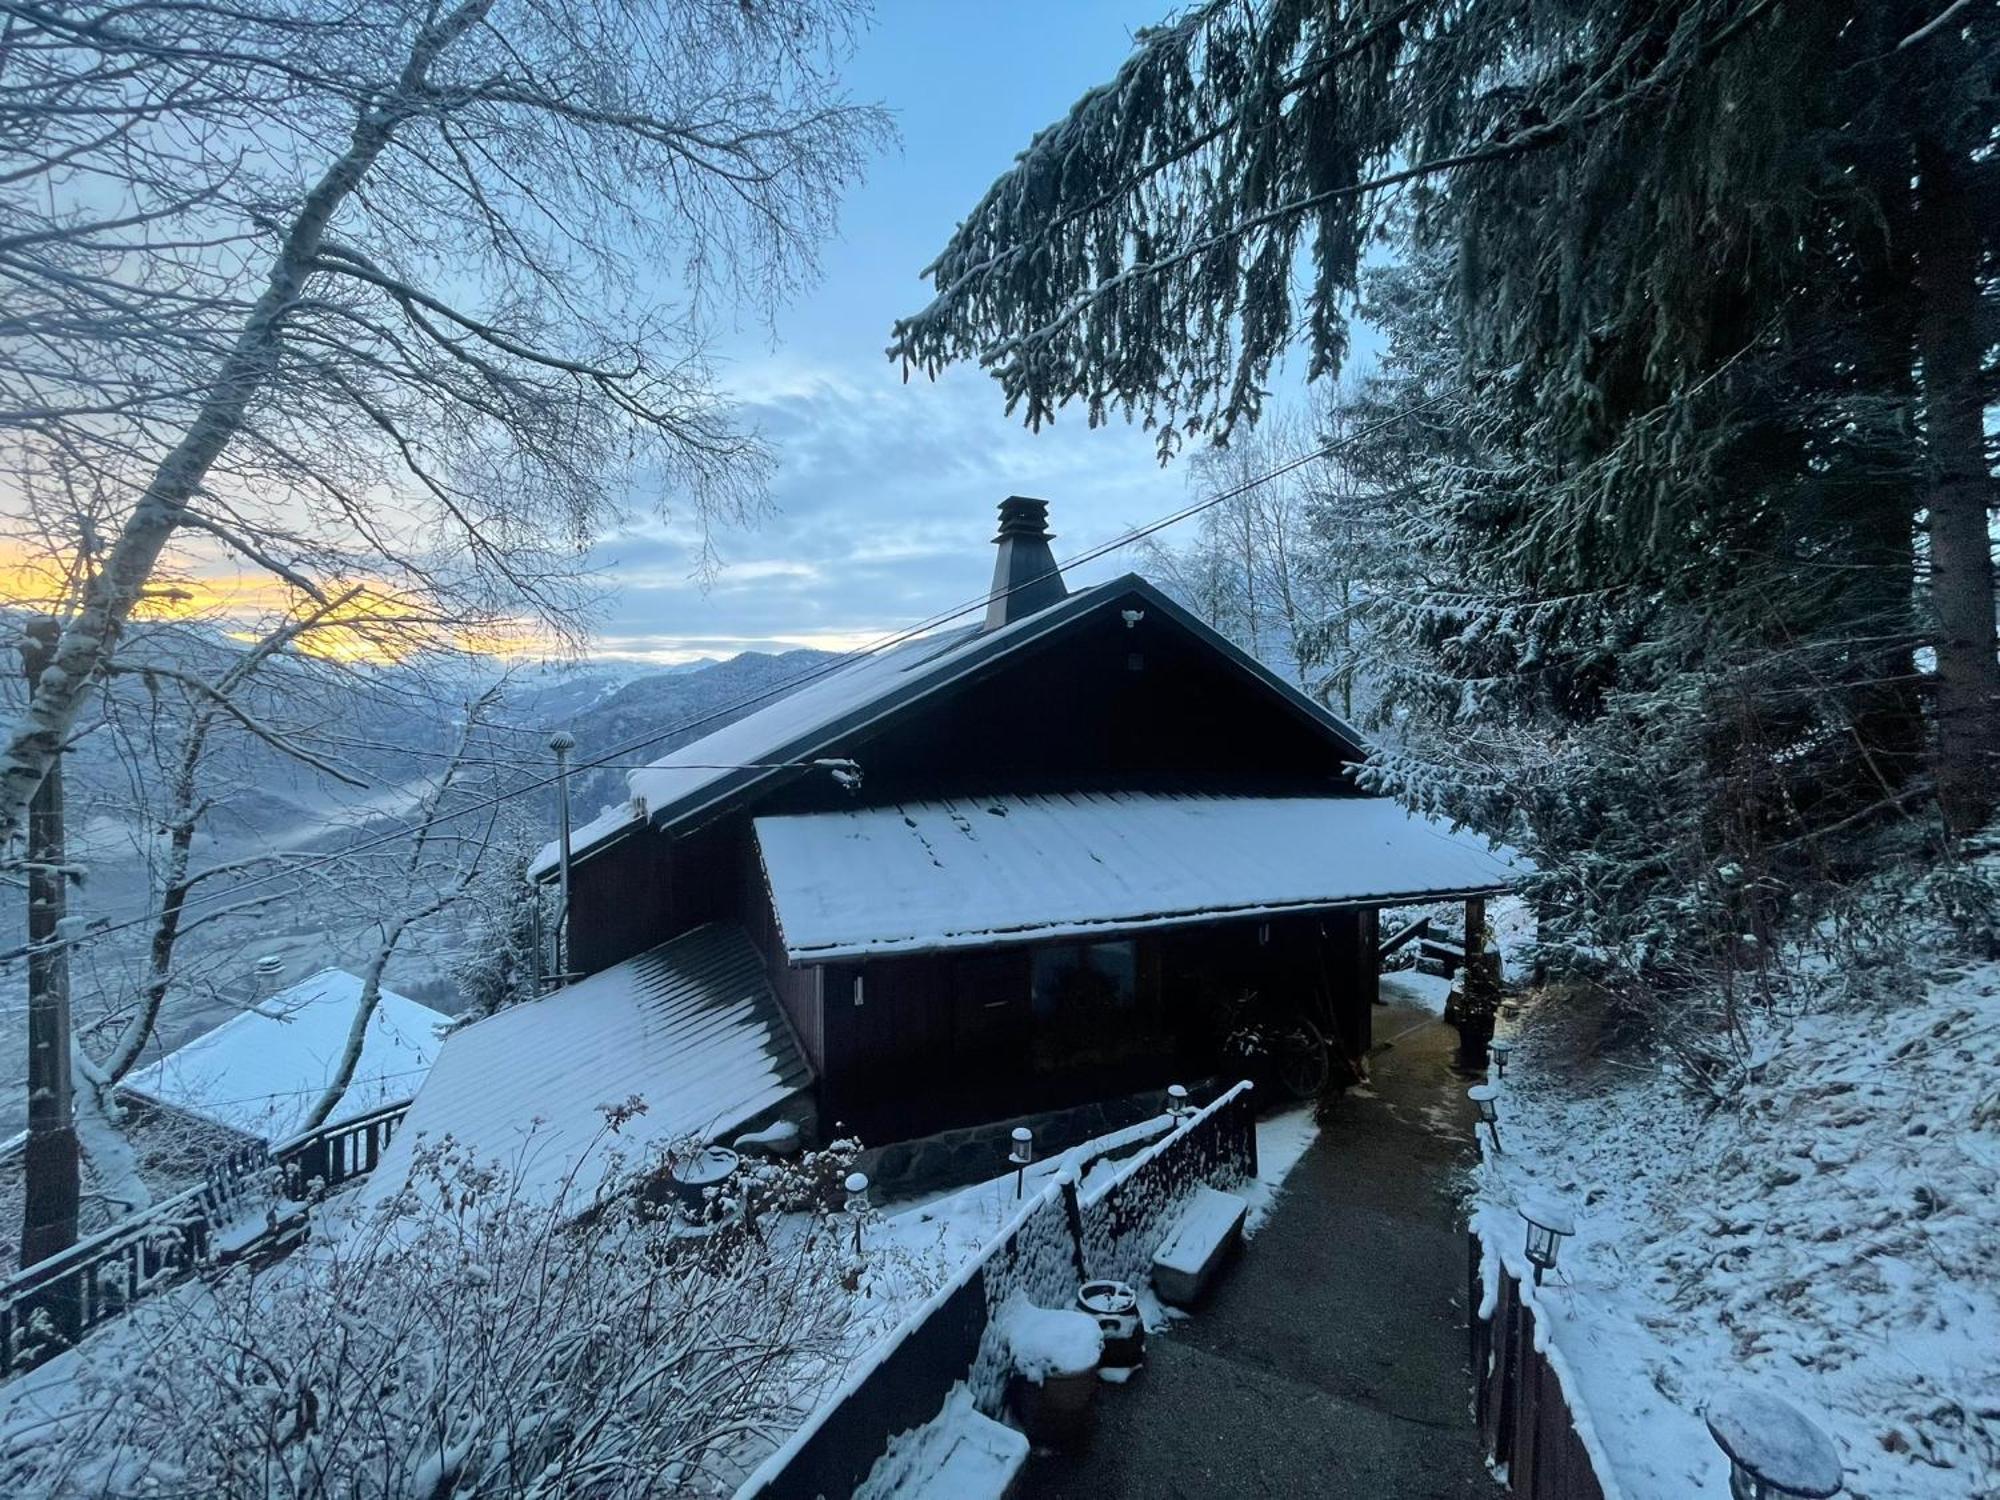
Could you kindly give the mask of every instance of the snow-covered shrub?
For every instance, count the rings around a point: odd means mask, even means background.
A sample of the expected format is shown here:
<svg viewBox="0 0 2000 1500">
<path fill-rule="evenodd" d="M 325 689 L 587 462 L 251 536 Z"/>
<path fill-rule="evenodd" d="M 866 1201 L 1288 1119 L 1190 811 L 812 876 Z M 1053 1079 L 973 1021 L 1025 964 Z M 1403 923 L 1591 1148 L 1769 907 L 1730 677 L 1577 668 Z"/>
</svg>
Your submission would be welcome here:
<svg viewBox="0 0 2000 1500">
<path fill-rule="evenodd" d="M 846 1359 L 849 1331 L 850 1225 L 823 1211 L 767 1220 L 756 1235 L 731 1222 L 693 1232 L 671 1209 L 628 1195 L 583 1218 L 521 1200 L 507 1171 L 470 1159 L 448 1141 L 424 1150 L 406 1193 L 342 1225 L 330 1210 L 305 1251 L 258 1276 L 242 1270 L 156 1303 L 80 1349 L 52 1421 L 17 1402 L 0 1422 L 0 1491 L 24 1498 L 168 1493 L 233 1497 L 475 1497 L 700 1495 L 725 1492 L 774 1437 L 795 1425 Z"/>
</svg>

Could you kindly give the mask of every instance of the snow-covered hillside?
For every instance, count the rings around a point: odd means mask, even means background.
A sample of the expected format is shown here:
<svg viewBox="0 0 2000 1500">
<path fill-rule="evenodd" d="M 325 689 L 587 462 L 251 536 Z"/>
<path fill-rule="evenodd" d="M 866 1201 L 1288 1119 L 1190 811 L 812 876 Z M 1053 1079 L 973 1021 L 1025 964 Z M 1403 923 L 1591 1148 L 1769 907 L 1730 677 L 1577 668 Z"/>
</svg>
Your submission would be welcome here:
<svg viewBox="0 0 2000 1500">
<path fill-rule="evenodd" d="M 1837 1443 L 1854 1500 L 1953 1500 L 2000 1495 L 2000 980 L 2000 962 L 1954 962 L 1942 956 L 1908 969 L 1890 958 L 1866 969 L 1825 961 L 1771 1010 L 1747 1012 L 1739 1057 L 1707 1071 L 1663 1048 L 1650 1064 L 1607 1040 L 1603 1017 L 1549 995 L 1525 1007 L 1502 1089 L 1499 1157 L 1488 1150 L 1476 1191 L 1481 1227 L 1517 1256 L 1524 1232 L 1515 1204 L 1542 1196 L 1570 1206 L 1578 1229 L 1539 1300 L 1545 1324 L 1581 1388 L 1626 1500 L 1726 1495 L 1726 1466 L 1700 1420 L 1705 1402 L 1723 1385 L 1748 1384 L 1784 1397 L 1819 1422 Z"/>
</svg>

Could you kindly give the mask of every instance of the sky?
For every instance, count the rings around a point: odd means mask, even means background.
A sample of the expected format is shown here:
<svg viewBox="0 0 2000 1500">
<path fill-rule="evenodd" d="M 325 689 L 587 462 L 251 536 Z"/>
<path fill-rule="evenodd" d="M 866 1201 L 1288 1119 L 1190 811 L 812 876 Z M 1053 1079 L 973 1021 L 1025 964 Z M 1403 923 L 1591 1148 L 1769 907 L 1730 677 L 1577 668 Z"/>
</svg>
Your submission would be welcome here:
<svg viewBox="0 0 2000 1500">
<path fill-rule="evenodd" d="M 1160 467 L 1149 435 L 1122 422 L 1092 432 L 1078 411 L 1033 435 L 1007 414 L 997 384 L 975 368 L 954 368 L 936 383 L 915 376 L 908 385 L 883 354 L 894 319 L 925 305 L 930 287 L 918 274 L 1028 139 L 1124 61 L 1134 29 L 1161 20 L 1169 0 L 978 0 L 883 0 L 846 73 L 854 95 L 891 109 L 902 137 L 845 203 L 840 238 L 824 247 L 824 280 L 777 316 L 775 346 L 767 329 L 750 330 L 722 344 L 725 384 L 776 454 L 772 513 L 755 528 L 717 537 L 725 568 L 706 589 L 690 577 L 698 556 L 684 526 L 641 516 L 601 542 L 591 559 L 611 587 L 591 654 L 673 661 L 800 646 L 849 649 L 983 595 L 990 583 L 995 507 L 1009 493 L 1048 499 L 1059 559 L 1185 504 L 1184 464 Z M 1133 569 L 1129 551 L 1096 562 L 1073 582 L 1087 582 Z"/>
</svg>

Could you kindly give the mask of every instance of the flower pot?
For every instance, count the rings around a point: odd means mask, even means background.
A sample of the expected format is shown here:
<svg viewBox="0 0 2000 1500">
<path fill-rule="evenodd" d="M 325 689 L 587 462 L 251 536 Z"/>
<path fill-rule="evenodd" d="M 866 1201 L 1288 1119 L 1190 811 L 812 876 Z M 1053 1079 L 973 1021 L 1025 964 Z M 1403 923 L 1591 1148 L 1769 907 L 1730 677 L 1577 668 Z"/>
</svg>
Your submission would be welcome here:
<svg viewBox="0 0 2000 1500">
<path fill-rule="evenodd" d="M 1119 1281 L 1099 1280 L 1084 1283 L 1079 1290 L 1077 1307 L 1096 1319 L 1103 1334 L 1102 1366 L 1108 1368 L 1131 1368 L 1143 1363 L 1145 1332 L 1136 1294 L 1128 1284 Z"/>
<path fill-rule="evenodd" d="M 697 1223 L 711 1216 L 712 1195 L 724 1188 L 737 1169 L 740 1160 L 736 1152 L 723 1147 L 709 1146 L 669 1162 L 669 1186 L 674 1199 L 686 1218 Z"/>
<path fill-rule="evenodd" d="M 1045 1374 L 1039 1381 L 1017 1374 L 1012 1381 L 1012 1405 L 1025 1434 L 1036 1446 L 1067 1446 L 1087 1435 L 1094 1417 L 1094 1406 L 1100 1382 L 1095 1368 L 1079 1372 Z"/>
</svg>

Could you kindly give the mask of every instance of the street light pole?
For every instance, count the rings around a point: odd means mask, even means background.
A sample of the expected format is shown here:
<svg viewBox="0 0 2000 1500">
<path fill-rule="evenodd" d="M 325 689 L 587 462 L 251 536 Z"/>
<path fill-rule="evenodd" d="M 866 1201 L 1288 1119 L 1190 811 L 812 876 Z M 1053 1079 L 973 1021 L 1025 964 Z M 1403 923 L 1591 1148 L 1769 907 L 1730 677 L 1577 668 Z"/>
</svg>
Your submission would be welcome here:
<svg viewBox="0 0 2000 1500">
<path fill-rule="evenodd" d="M 568 777 L 568 755 L 576 748 L 577 740 L 568 731 L 557 731 L 547 743 L 556 758 L 559 813 L 559 904 L 555 935 L 556 955 L 555 982 L 559 988 L 567 983 L 570 967 L 569 923 L 571 892 L 571 822 Z"/>
<path fill-rule="evenodd" d="M 61 757 L 54 757 L 28 808 L 26 853 L 28 969 L 28 1129 L 23 1154 L 24 1191 L 21 1264 L 28 1267 L 76 1244 L 79 1214 L 79 1153 L 73 1113 L 69 969 L 63 931 L 66 912 L 64 804 Z M 19 648 L 31 698 L 55 655 L 61 627 L 55 618 L 30 620 Z M 75 1300 L 58 1293 L 45 1305 L 65 1336 L 75 1336 Z"/>
</svg>

